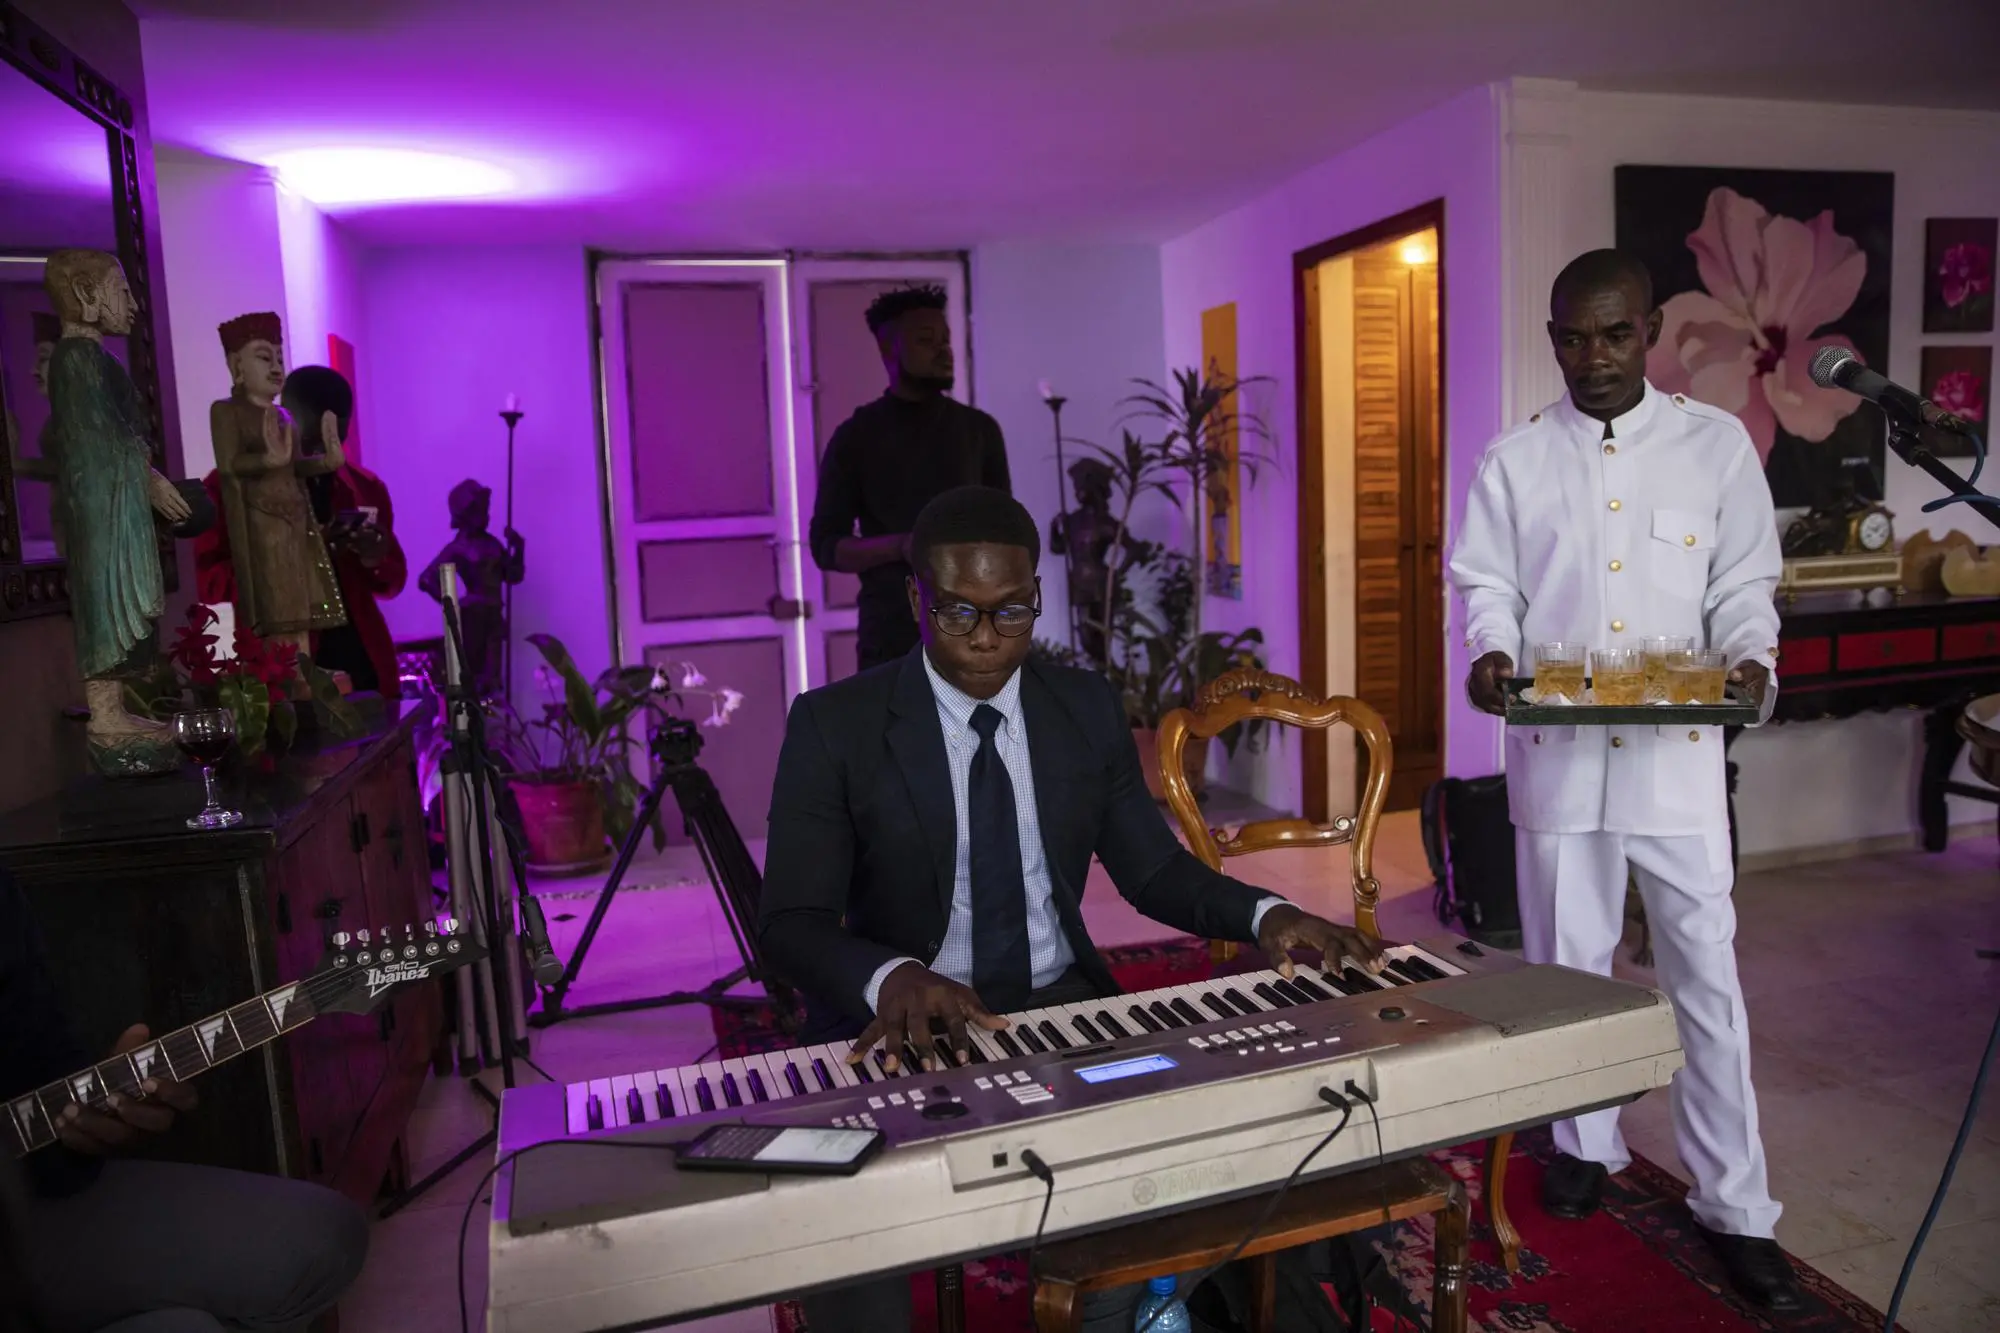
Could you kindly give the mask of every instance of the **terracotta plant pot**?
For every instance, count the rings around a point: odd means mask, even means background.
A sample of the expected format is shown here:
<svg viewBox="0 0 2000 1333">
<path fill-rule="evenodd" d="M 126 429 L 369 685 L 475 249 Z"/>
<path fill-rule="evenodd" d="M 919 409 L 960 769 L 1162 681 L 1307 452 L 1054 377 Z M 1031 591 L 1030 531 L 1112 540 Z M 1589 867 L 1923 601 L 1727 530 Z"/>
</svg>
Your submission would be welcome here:
<svg viewBox="0 0 2000 1333">
<path fill-rule="evenodd" d="M 1156 801 L 1162 802 L 1166 800 L 1159 759 L 1156 730 L 1151 728 L 1133 728 L 1133 735 L 1138 748 L 1142 773 L 1148 790 Z M 1206 794 L 1206 762 L 1211 742 L 1209 738 L 1189 737 L 1183 748 L 1183 769 L 1197 798 Z"/>
<path fill-rule="evenodd" d="M 603 869 L 610 862 L 599 786 L 589 782 L 535 782 L 516 779 L 509 784 L 521 811 L 529 868 L 549 876 L 580 875 Z"/>
</svg>

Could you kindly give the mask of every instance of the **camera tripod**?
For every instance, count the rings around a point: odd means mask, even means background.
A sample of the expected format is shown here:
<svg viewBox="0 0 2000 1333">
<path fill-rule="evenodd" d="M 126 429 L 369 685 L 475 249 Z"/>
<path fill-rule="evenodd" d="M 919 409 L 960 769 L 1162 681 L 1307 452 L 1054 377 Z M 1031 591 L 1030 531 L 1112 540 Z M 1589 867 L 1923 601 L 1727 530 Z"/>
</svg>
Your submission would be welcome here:
<svg viewBox="0 0 2000 1333">
<path fill-rule="evenodd" d="M 529 1026 L 542 1029 L 567 1019 L 687 1004 L 752 1011 L 774 1003 L 781 1025 L 789 1029 L 796 1006 L 794 993 L 767 973 L 753 936 L 762 878 L 710 775 L 695 762 L 704 741 L 694 723 L 662 713 L 649 740 L 654 776 L 637 809 L 635 819 L 621 844 L 613 868 L 560 979 L 543 988 L 541 1007 L 527 1018 Z M 697 849 L 743 965 L 697 990 L 564 1008 L 564 1000 L 578 976 L 607 911 L 669 789 L 680 807 L 686 830 Z M 726 994 L 745 979 L 758 982 L 769 998 Z"/>
</svg>

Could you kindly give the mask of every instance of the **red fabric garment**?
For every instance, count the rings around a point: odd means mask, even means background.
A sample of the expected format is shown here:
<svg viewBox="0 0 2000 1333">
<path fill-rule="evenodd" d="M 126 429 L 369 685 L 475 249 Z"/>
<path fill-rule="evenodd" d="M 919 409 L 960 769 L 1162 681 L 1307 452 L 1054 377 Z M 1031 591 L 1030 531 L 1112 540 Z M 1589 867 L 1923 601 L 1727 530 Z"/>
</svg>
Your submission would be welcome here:
<svg viewBox="0 0 2000 1333">
<path fill-rule="evenodd" d="M 355 629 L 378 676 L 384 699 L 400 698 L 398 666 L 393 640 L 377 601 L 399 595 L 407 580 L 407 560 L 394 531 L 393 508 L 387 486 L 377 477 L 351 460 L 332 475 L 334 510 L 375 508 L 378 524 L 387 538 L 387 549 L 381 561 L 371 570 L 345 549 L 331 552 L 349 622 Z M 235 583 L 227 522 L 222 519 L 222 501 L 218 473 L 212 469 L 202 481 L 219 520 L 193 543 L 199 595 L 205 603 L 235 602 Z"/>
</svg>

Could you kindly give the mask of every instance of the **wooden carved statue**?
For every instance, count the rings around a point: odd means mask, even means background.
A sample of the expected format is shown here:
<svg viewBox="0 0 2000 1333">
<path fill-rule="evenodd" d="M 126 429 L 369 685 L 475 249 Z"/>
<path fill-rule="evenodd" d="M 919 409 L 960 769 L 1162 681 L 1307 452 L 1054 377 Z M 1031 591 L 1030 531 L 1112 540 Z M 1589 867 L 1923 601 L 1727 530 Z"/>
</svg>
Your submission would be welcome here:
<svg viewBox="0 0 2000 1333">
<path fill-rule="evenodd" d="M 455 565 L 460 585 L 460 625 L 466 682 L 482 699 L 501 689 L 500 670 L 507 633 L 504 587 L 521 583 L 525 570 L 523 537 L 509 526 L 504 544 L 489 533 L 491 490 L 470 478 L 453 488 L 449 498 L 451 522 L 457 534 L 420 575 L 419 586 L 426 594 L 441 601 L 440 566 Z"/>
<path fill-rule="evenodd" d="M 346 624 L 346 614 L 336 578 L 302 478 L 338 470 L 346 460 L 331 416 L 324 419 L 320 438 L 305 441 L 276 400 L 283 386 L 282 326 L 276 313 L 243 314 L 219 327 L 232 378 L 231 396 L 211 404 L 211 432 L 236 578 L 236 621 L 262 638 L 308 650 L 312 631 Z"/>
<path fill-rule="evenodd" d="M 1077 507 L 1058 515 L 1051 523 L 1049 550 L 1054 554 L 1067 556 L 1069 604 L 1079 629 L 1079 646 L 1088 662 L 1102 664 L 1105 660 L 1105 601 L 1109 587 L 1109 562 L 1121 536 L 1119 520 L 1110 512 L 1113 469 L 1099 460 L 1086 458 L 1069 466 Z M 1123 554 L 1130 557 L 1139 545 L 1129 534 L 1124 534 Z"/>
<path fill-rule="evenodd" d="M 45 438 L 58 530 L 63 534 L 77 656 L 90 712 L 87 739 L 94 764 L 107 775 L 140 775 L 170 771 L 180 763 L 168 726 L 129 714 L 123 703 L 124 681 L 147 670 L 157 649 L 156 624 L 165 603 L 159 547 L 159 524 L 181 524 L 192 515 L 186 498 L 152 465 L 147 414 L 128 372 L 102 345 L 104 337 L 130 334 L 137 309 L 118 259 L 107 252 L 73 249 L 57 251 L 46 260 L 43 284 L 62 326 L 46 370 L 52 422 Z"/>
</svg>

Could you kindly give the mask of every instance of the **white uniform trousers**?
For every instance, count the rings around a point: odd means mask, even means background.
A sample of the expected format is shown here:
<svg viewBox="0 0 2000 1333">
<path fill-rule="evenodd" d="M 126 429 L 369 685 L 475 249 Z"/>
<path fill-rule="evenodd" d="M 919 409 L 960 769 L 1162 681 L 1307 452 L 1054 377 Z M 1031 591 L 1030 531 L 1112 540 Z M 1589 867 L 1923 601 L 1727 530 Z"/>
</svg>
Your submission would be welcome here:
<svg viewBox="0 0 2000 1333">
<path fill-rule="evenodd" d="M 1600 832 L 1553 834 L 1517 830 L 1516 846 L 1524 951 L 1530 962 L 1552 962 L 1608 977 L 1622 933 L 1629 865 L 1644 899 L 1660 983 L 1673 1003 L 1686 1062 L 1671 1084 L 1677 1147 L 1695 1182 L 1687 1201 L 1695 1217 L 1713 1231 L 1771 1239 L 1781 1208 L 1769 1195 L 1750 1068 L 1748 1029 L 1734 953 L 1733 879 L 1727 830 L 1692 836 L 1659 837 Z M 1553 1127 L 1556 1144 L 1564 1152 L 1620 1172 L 1631 1160 L 1613 1107 L 1559 1122 Z"/>
</svg>

